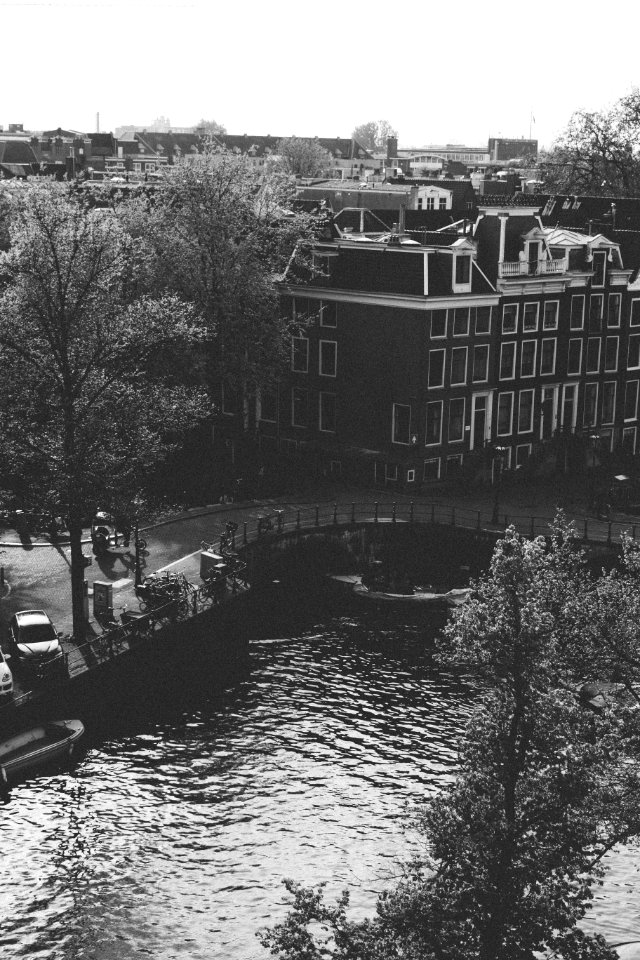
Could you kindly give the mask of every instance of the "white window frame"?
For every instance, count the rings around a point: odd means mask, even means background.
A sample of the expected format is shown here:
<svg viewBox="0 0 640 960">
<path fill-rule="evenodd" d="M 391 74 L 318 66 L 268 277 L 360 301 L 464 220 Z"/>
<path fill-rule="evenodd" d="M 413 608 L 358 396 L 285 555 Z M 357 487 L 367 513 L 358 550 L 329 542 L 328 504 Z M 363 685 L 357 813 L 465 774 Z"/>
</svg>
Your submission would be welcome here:
<svg viewBox="0 0 640 960">
<path fill-rule="evenodd" d="M 437 310 L 430 311 L 430 325 L 429 329 L 430 339 L 433 340 L 446 339 L 447 335 L 449 318 L 447 308 L 443 308 L 442 310 L 436 311 Z M 445 314 L 444 321 L 444 333 L 440 334 L 433 334 L 433 314 L 437 312 Z"/>
<path fill-rule="evenodd" d="M 540 376 L 554 376 L 555 374 L 557 358 L 557 338 L 543 338 L 541 342 L 540 374 Z M 552 369 L 549 371 L 543 371 L 542 366 L 544 355 L 544 344 L 549 342 L 553 343 L 553 360 Z"/>
<path fill-rule="evenodd" d="M 588 427 L 596 427 L 598 420 L 598 413 L 599 385 L 598 381 L 590 381 L 584 384 L 583 409 L 583 426 Z M 587 394 L 594 390 L 595 394 L 595 401 L 593 411 L 593 416 L 592 420 L 587 421 L 586 417 L 587 407 Z"/>
<path fill-rule="evenodd" d="M 318 369 L 319 376 L 334 378 L 337 376 L 337 353 L 338 343 L 334 340 L 327 340 L 321 339 L 319 342 Z M 325 372 L 323 369 L 323 361 L 324 347 L 327 346 L 333 346 L 333 372 Z"/>
<path fill-rule="evenodd" d="M 535 392 L 534 388 L 531 388 L 519 391 L 518 398 L 518 410 L 517 433 L 522 434 L 533 433 L 534 425 Z M 525 394 L 530 395 L 531 403 L 530 409 L 529 426 L 525 429 L 521 428 L 521 411 L 522 399 Z"/>
<path fill-rule="evenodd" d="M 446 368 L 446 348 L 440 348 L 438 349 L 429 351 L 429 368 L 427 381 L 428 385 L 428 389 L 438 389 L 444 387 Z M 443 355 L 442 360 L 442 378 L 440 383 L 432 383 L 431 378 L 431 356 L 437 353 Z"/>
<path fill-rule="evenodd" d="M 571 331 L 584 329 L 585 299 L 585 295 L 572 295 L 570 303 L 570 307 L 569 328 Z M 574 313 L 573 306 L 576 301 L 581 301 L 580 320 L 580 326 L 573 326 L 573 319 Z"/>
<path fill-rule="evenodd" d="M 452 289 L 453 293 L 471 293 L 473 270 L 473 258 L 469 251 L 462 251 L 453 255 L 452 260 Z M 459 283 L 456 281 L 457 267 L 457 263 L 460 258 L 466 258 L 469 262 L 469 277 L 468 281 Z"/>
<path fill-rule="evenodd" d="M 411 440 L 411 425 L 412 415 L 411 404 L 393 402 L 392 407 L 392 419 L 391 442 L 398 445 L 410 446 Z M 405 408 L 409 410 L 409 424 L 407 434 L 407 440 L 398 440 L 394 439 L 396 432 L 396 408 L 399 407 Z"/>
<path fill-rule="evenodd" d="M 629 335 L 628 345 L 627 370 L 635 370 L 640 369 L 640 334 L 636 335 Z M 632 340 L 635 346 L 637 343 L 638 361 L 635 365 L 631 366 L 631 354 Z"/>
<path fill-rule="evenodd" d="M 501 344 L 499 371 L 499 380 L 504 381 L 515 379 L 516 360 L 517 354 L 517 341 L 508 341 Z M 504 348 L 510 348 L 513 347 L 513 357 L 510 375 L 506 376 L 502 375 L 503 365 L 502 361 Z"/>
<path fill-rule="evenodd" d="M 427 402 L 426 407 L 425 434 L 425 446 L 436 446 L 441 445 L 442 441 L 443 421 L 443 400 L 438 400 L 436 401 L 431 401 Z M 439 427 L 439 435 L 437 440 L 431 441 L 427 439 L 427 434 L 426 429 L 429 421 L 428 408 L 431 406 L 439 406 L 440 410 Z"/>
<path fill-rule="evenodd" d="M 320 300 L 319 305 L 319 326 L 328 329 L 337 329 L 337 302 L 330 301 L 335 310 L 335 323 L 325 323 L 324 317 L 330 302 Z"/>
<path fill-rule="evenodd" d="M 439 480 L 441 477 L 441 457 L 435 458 L 429 458 L 423 461 L 423 482 L 428 482 L 431 480 Z M 431 477 L 426 475 L 427 469 L 427 464 L 433 464 L 437 464 L 436 471 L 436 477 Z"/>
<path fill-rule="evenodd" d="M 305 388 L 294 386 L 291 391 L 291 426 L 302 429 L 308 428 L 309 400 L 309 391 Z M 304 424 L 295 422 L 295 417 L 296 405 L 294 397 L 296 391 L 306 394 L 307 398 L 307 423 Z"/>
<path fill-rule="evenodd" d="M 309 369 L 309 338 L 306 337 L 292 336 L 291 355 L 291 370 L 296 373 L 308 373 Z M 304 369 L 295 367 L 295 357 L 296 353 L 295 349 L 296 341 L 302 342 L 306 344 L 305 362 Z"/>
<path fill-rule="evenodd" d="M 617 336 L 607 336 L 605 340 L 604 370 L 605 373 L 617 372 L 619 360 L 619 344 L 620 338 Z M 615 361 L 612 367 L 607 367 L 607 358 L 608 350 L 607 345 L 615 340 Z"/>
<path fill-rule="evenodd" d="M 493 307 L 489 305 L 486 305 L 481 307 L 477 307 L 475 313 L 475 321 L 474 328 L 476 336 L 490 336 L 493 316 Z M 486 330 L 478 330 L 478 318 L 480 310 L 488 310 L 489 312 L 488 326 Z"/>
<path fill-rule="evenodd" d="M 582 368 L 583 342 L 582 338 L 570 338 L 568 342 L 567 361 L 567 376 L 580 376 Z M 569 363 L 571 355 L 571 343 L 579 343 L 579 357 L 578 370 L 569 371 Z"/>
<path fill-rule="evenodd" d="M 602 424 L 614 424 L 616 416 L 617 388 L 617 383 L 616 379 L 611 381 L 604 381 L 602 385 Z M 605 411 L 605 390 L 608 386 L 612 386 L 613 390 L 611 391 L 613 395 L 612 412 L 611 419 L 604 419 Z"/>
<path fill-rule="evenodd" d="M 490 345 L 488 344 L 475 344 L 472 349 L 471 372 L 472 383 L 488 383 L 489 375 Z M 484 376 L 479 379 L 475 379 L 475 362 L 476 352 L 485 351 Z"/>
<path fill-rule="evenodd" d="M 496 410 L 496 436 L 511 436 L 513 432 L 513 423 L 515 400 L 515 395 L 514 391 L 510 391 L 506 392 L 502 392 L 498 394 Z M 509 427 L 507 431 L 500 431 L 500 414 L 501 398 L 510 398 L 509 417 Z"/>
<path fill-rule="evenodd" d="M 531 378 L 536 375 L 537 359 L 537 340 L 523 340 L 521 344 L 520 357 L 520 377 L 523 379 Z M 523 370 L 523 362 L 524 348 L 525 344 L 533 344 L 533 357 L 532 372 L 524 374 Z"/>
<path fill-rule="evenodd" d="M 542 328 L 543 332 L 548 330 L 557 331 L 558 329 L 559 305 L 559 300 L 550 300 L 543 303 L 543 311 Z M 547 320 L 547 307 L 554 307 L 553 325 L 548 325 Z"/>
<path fill-rule="evenodd" d="M 607 323 L 608 328 L 613 329 L 618 329 L 621 324 L 621 315 L 622 295 L 619 293 L 610 293 L 608 300 Z M 614 320 L 618 322 L 611 322 L 611 307 L 612 301 L 617 303 Z"/>
<path fill-rule="evenodd" d="M 520 455 L 521 451 L 526 451 L 526 458 L 525 462 L 531 457 L 532 451 L 532 444 L 530 443 L 516 445 L 515 451 L 516 467 L 524 465 L 520 463 L 521 458 Z"/>
<path fill-rule="evenodd" d="M 464 442 L 465 436 L 466 410 L 466 399 L 463 397 L 454 397 L 449 399 L 448 409 L 447 438 L 448 443 L 460 443 Z M 454 439 L 451 436 L 451 421 L 452 423 L 451 410 L 452 404 L 462 402 L 461 431 L 461 437 Z"/>
<path fill-rule="evenodd" d="M 519 304 L 515 303 L 503 304 L 502 319 L 502 335 L 509 335 L 516 334 L 518 330 L 519 308 Z M 514 322 L 512 329 L 505 328 L 506 312 L 511 310 L 515 309 Z"/>
<path fill-rule="evenodd" d="M 450 372 L 450 386 L 463 386 L 467 384 L 468 368 L 468 347 L 454 347 L 451 349 Z M 464 375 L 462 380 L 453 381 L 454 357 L 463 352 L 464 354 Z"/>
<path fill-rule="evenodd" d="M 457 307 L 453 309 L 452 336 L 455 337 L 468 337 L 470 328 L 470 311 L 469 307 Z M 464 331 L 461 333 L 456 331 L 456 313 L 459 311 L 466 311 L 466 325 Z"/>
<path fill-rule="evenodd" d="M 640 392 L 640 381 L 636 380 L 630 380 L 625 383 L 624 407 L 623 411 L 624 415 L 624 421 L 625 423 L 637 421 L 638 417 L 638 399 Z M 635 398 L 634 415 L 630 417 L 627 416 L 627 391 L 630 386 L 635 386 Z"/>
<path fill-rule="evenodd" d="M 526 334 L 538 331 L 540 307 L 539 302 L 525 302 L 523 309 L 522 330 L 523 335 Z M 536 308 L 535 309 L 534 325 L 527 327 L 527 309 L 532 307 Z"/>
<path fill-rule="evenodd" d="M 629 327 L 631 328 L 640 327 L 640 298 L 632 298 L 630 305 L 629 318 Z M 634 312 L 634 304 L 639 304 L 638 308 Z M 638 314 L 637 315 L 637 319 L 634 319 L 634 313 Z"/>
<path fill-rule="evenodd" d="M 336 432 L 336 424 L 331 430 L 323 425 L 323 397 L 333 397 L 334 403 L 334 418 L 337 424 L 337 397 L 336 393 L 325 391 L 320 391 L 318 397 L 318 428 L 320 432 L 335 434 Z"/>
<path fill-rule="evenodd" d="M 586 373 L 598 373 L 600 372 L 602 345 L 602 337 L 588 337 L 587 341 L 586 360 Z M 597 352 L 597 364 L 595 368 L 589 368 L 590 345 L 595 341 L 598 347 Z"/>
</svg>

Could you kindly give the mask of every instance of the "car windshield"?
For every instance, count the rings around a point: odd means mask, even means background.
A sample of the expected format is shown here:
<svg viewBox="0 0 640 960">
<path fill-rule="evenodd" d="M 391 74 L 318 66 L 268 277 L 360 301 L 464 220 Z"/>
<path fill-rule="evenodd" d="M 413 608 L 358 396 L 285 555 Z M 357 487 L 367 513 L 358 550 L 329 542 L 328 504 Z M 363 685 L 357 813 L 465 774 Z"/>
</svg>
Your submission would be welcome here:
<svg viewBox="0 0 640 960">
<path fill-rule="evenodd" d="M 41 624 L 32 624 L 23 626 L 20 630 L 20 642 L 25 643 L 34 643 L 49 642 L 56 639 L 56 635 L 51 624 L 43 623 Z"/>
</svg>

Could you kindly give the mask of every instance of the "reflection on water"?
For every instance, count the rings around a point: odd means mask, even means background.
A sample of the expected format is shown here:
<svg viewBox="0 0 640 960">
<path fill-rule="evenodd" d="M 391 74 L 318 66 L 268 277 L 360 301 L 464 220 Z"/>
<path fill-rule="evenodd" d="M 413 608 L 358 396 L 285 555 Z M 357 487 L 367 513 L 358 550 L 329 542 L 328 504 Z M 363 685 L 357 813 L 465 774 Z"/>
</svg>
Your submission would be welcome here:
<svg viewBox="0 0 640 960">
<path fill-rule="evenodd" d="M 0 904 L 3 926 L 0 956 L 66 960 L 152 957 L 156 960 L 266 957 L 254 933 L 285 910 L 281 879 L 288 875 L 304 882 L 327 881 L 331 895 L 349 885 L 357 915 L 372 911 L 376 893 L 397 871 L 398 860 L 409 853 L 415 838 L 405 833 L 406 807 L 436 791 L 455 771 L 457 738 L 474 696 L 471 685 L 432 672 L 420 629 L 382 627 L 366 616 L 334 618 L 325 611 L 308 611 L 304 617 L 255 626 L 249 666 L 235 679 L 204 670 L 165 701 L 159 696 L 119 698 L 115 714 L 98 705 L 86 712 L 87 746 L 73 771 L 40 778 L 14 788 L 2 809 Z M 635 868 L 631 857 L 617 859 L 612 882 L 617 901 L 599 910 L 613 940 L 640 937 L 640 924 L 633 903 Z"/>
</svg>

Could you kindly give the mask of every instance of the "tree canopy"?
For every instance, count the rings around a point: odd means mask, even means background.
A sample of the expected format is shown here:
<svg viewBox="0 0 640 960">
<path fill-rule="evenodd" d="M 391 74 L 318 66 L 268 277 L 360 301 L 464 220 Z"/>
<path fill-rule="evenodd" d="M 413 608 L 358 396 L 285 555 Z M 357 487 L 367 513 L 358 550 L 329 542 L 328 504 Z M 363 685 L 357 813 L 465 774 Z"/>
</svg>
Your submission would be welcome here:
<svg viewBox="0 0 640 960">
<path fill-rule="evenodd" d="M 475 584 L 472 599 L 458 611 L 439 644 L 437 659 L 445 667 L 470 669 L 483 678 L 484 690 L 461 743 L 458 779 L 422 808 L 417 823 L 424 840 L 424 852 L 406 865 L 399 883 L 379 897 L 376 915 L 362 923 L 348 919 L 348 892 L 333 906 L 325 903 L 321 888 L 308 889 L 287 881 L 295 904 L 283 922 L 261 933 L 262 943 L 285 960 L 318 960 L 329 952 L 337 960 L 532 960 L 545 952 L 565 960 L 613 960 L 616 954 L 599 935 L 587 935 L 580 926 L 602 872 L 602 856 L 615 845 L 640 835 L 638 728 L 638 699 L 628 670 L 625 684 L 610 685 L 608 695 L 589 707 L 578 695 L 586 679 L 615 677 L 620 657 L 639 668 L 640 638 L 637 615 L 638 548 L 627 542 L 621 571 L 592 579 L 574 542 L 571 527 L 559 516 L 548 539 L 527 540 L 510 528 L 497 545 L 489 572 Z M 596 654 L 607 631 L 606 653 Z"/>
<path fill-rule="evenodd" d="M 539 168 L 544 191 L 556 193 L 585 194 L 612 196 L 631 196 L 640 193 L 640 91 L 636 89 L 605 110 L 592 112 L 581 110 L 573 114 L 566 129 L 548 151 L 540 153 Z"/>
<path fill-rule="evenodd" d="M 146 250 L 141 241 L 134 241 L 111 210 L 89 209 L 70 196 L 67 186 L 41 182 L 14 195 L 10 221 L 10 249 L 0 256 L 0 363 L 4 372 L 0 384 L 0 446 L 5 467 L 37 503 L 68 517 L 71 545 L 72 603 L 76 636 L 83 636 L 83 592 L 82 523 L 91 505 L 135 494 L 150 465 L 162 461 L 173 440 L 207 410 L 206 401 L 191 373 L 183 378 L 179 359 L 206 336 L 193 307 L 173 296 L 153 297 L 144 289 Z"/>
<path fill-rule="evenodd" d="M 285 172 L 297 177 L 315 177 L 327 173 L 331 166 L 332 160 L 330 153 L 321 146 L 316 140 L 292 137 L 279 140 L 276 146 L 276 152 L 282 161 Z"/>
<path fill-rule="evenodd" d="M 398 136 L 397 132 L 386 119 L 385 120 L 369 121 L 360 125 L 355 127 L 352 133 L 352 137 L 362 146 L 367 150 L 372 151 L 379 151 L 387 148 L 387 138 Z"/>
</svg>

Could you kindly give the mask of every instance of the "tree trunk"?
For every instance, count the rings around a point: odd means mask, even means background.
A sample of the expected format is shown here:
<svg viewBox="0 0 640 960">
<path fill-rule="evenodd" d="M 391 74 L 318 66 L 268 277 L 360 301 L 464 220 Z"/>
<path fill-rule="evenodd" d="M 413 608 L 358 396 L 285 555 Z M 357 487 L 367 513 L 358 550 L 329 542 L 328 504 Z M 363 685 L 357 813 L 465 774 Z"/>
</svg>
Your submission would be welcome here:
<svg viewBox="0 0 640 960">
<path fill-rule="evenodd" d="M 68 522 L 70 536 L 71 558 L 71 585 L 72 601 L 73 635 L 75 642 L 84 642 L 86 633 L 86 622 L 84 608 L 84 561 L 82 547 L 82 532 L 81 511 L 79 505 L 75 503 L 69 503 L 69 518 Z"/>
</svg>

